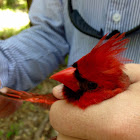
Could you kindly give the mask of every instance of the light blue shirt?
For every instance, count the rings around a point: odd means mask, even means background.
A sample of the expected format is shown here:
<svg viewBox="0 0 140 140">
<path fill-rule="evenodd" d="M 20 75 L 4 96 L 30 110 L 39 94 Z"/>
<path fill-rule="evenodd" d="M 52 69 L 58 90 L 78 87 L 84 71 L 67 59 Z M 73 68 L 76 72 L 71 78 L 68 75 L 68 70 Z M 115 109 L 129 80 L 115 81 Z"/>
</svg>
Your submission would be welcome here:
<svg viewBox="0 0 140 140">
<path fill-rule="evenodd" d="M 33 0 L 33 2 L 29 12 L 30 19 L 33 26 L 17 35 L 3 41 L 2 39 L 0 42 L 0 78 L 2 86 L 7 86 L 19 90 L 28 90 L 32 88 L 46 78 L 47 75 L 57 68 L 60 63 L 63 63 L 65 55 L 69 53 L 69 57 L 68 66 L 72 65 L 76 61 L 84 55 L 88 53 L 97 43 L 99 40 L 86 35 L 77 30 L 70 21 L 68 14 L 67 5 L 67 0 Z M 122 33 L 127 31 L 139 25 L 140 23 L 140 0 L 73 0 L 73 8 L 78 10 L 81 15 L 89 25 L 99 31 L 102 27 L 104 34 L 112 32 L 114 30 L 118 30 Z M 133 60 L 136 63 L 140 63 L 140 35 L 139 30 L 129 36 L 130 42 L 126 47 L 128 48 L 125 54 L 126 57 Z"/>
</svg>

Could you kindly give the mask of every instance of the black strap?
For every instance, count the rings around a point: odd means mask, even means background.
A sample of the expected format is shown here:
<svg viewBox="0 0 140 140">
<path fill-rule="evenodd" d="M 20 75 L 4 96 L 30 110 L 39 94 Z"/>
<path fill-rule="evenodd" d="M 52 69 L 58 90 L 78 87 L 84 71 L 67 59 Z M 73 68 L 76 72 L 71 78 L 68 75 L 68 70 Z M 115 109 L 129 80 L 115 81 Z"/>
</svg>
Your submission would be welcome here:
<svg viewBox="0 0 140 140">
<path fill-rule="evenodd" d="M 68 0 L 68 10 L 70 19 L 73 24 L 77 29 L 85 34 L 89 35 L 90 36 L 98 38 L 98 39 L 102 38 L 103 34 L 102 28 L 100 31 L 101 32 L 99 32 L 86 23 L 86 22 L 81 16 L 77 10 L 73 10 L 72 5 L 72 4 L 71 0 Z"/>
<path fill-rule="evenodd" d="M 100 32 L 90 26 L 81 16 L 77 10 L 73 10 L 72 5 L 72 1 L 70 0 L 68 0 L 68 11 L 70 19 L 73 24 L 77 29 L 83 33 L 92 37 L 94 37 L 100 39 L 103 37 L 103 31 L 104 30 L 100 29 Z M 125 36 L 127 36 L 139 30 L 140 30 L 140 25 L 137 26 L 130 30 L 125 33 Z M 106 39 L 108 39 L 117 33 L 121 33 L 117 30 L 113 30 L 107 37 Z"/>
</svg>

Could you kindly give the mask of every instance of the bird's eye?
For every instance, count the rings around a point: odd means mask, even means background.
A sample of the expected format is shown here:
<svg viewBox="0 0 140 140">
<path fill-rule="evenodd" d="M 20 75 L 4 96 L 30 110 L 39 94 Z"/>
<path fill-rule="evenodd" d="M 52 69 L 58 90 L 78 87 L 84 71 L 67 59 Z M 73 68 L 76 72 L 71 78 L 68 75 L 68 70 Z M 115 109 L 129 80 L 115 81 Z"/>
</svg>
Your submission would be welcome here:
<svg viewBox="0 0 140 140">
<path fill-rule="evenodd" d="M 88 82 L 88 88 L 91 89 L 96 89 L 98 87 L 97 83 L 92 82 Z"/>
</svg>

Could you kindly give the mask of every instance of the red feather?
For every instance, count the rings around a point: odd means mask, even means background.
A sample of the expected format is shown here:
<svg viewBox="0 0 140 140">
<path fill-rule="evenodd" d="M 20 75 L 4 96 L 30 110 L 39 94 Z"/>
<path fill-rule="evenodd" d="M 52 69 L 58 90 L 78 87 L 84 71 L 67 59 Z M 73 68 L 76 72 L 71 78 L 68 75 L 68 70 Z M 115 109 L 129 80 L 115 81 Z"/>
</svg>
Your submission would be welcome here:
<svg viewBox="0 0 140 140">
<path fill-rule="evenodd" d="M 126 90 L 130 83 L 129 80 L 128 76 L 123 72 L 123 65 L 122 61 L 126 61 L 127 59 L 122 57 L 121 52 L 123 52 L 126 48 L 123 47 L 129 42 L 129 39 L 121 39 L 123 38 L 125 34 L 124 33 L 119 36 L 119 34 L 117 34 L 112 37 L 108 40 L 105 40 L 105 39 L 107 35 L 104 36 L 99 42 L 91 51 L 91 52 L 86 55 L 76 62 L 77 64 L 77 68 L 82 78 L 87 79 L 87 80 L 98 84 L 98 86 L 95 90 L 91 90 L 87 91 L 83 94 L 79 100 L 76 100 L 72 103 L 84 109 L 88 106 L 92 104 L 95 104 L 101 102 L 106 99 L 110 98 L 123 91 Z"/>
<path fill-rule="evenodd" d="M 123 63 L 120 61 L 127 60 L 120 55 L 118 56 L 121 52 L 125 50 L 124 46 L 129 42 L 129 39 L 120 40 L 124 37 L 125 33 L 119 36 L 118 35 L 117 33 L 115 36 L 106 41 L 105 39 L 106 35 L 101 39 L 97 45 L 93 48 L 91 52 L 77 61 L 78 69 L 83 77 L 91 81 L 94 81 L 95 79 L 99 79 L 99 76 L 107 76 L 107 78 L 109 74 L 115 76 L 118 80 L 118 77 L 122 72 Z M 115 80 L 111 75 L 111 80 Z M 106 77 L 102 77 L 105 78 L 107 81 Z"/>
</svg>

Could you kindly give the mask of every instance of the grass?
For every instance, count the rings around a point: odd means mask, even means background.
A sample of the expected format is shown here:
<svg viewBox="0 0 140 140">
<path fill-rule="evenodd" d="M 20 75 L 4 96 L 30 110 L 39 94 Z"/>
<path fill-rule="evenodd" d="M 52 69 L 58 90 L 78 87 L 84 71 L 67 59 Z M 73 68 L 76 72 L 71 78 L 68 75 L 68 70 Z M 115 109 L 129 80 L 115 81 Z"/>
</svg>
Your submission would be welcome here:
<svg viewBox="0 0 140 140">
<path fill-rule="evenodd" d="M 19 131 L 20 126 L 21 128 L 22 123 L 18 122 L 14 123 L 12 123 L 9 128 L 9 129 L 6 133 L 6 135 L 3 130 L 0 130 L 0 138 L 4 136 L 5 137 L 8 139 L 11 139 L 13 136 L 18 135 Z"/>
<path fill-rule="evenodd" d="M 18 135 L 18 131 L 20 126 L 21 125 L 17 123 L 13 123 L 12 125 L 11 123 L 10 130 L 7 132 L 6 137 L 8 139 L 9 139 L 13 136 Z"/>
<path fill-rule="evenodd" d="M 0 138 L 2 136 L 4 132 L 1 130 L 0 131 Z"/>
</svg>

